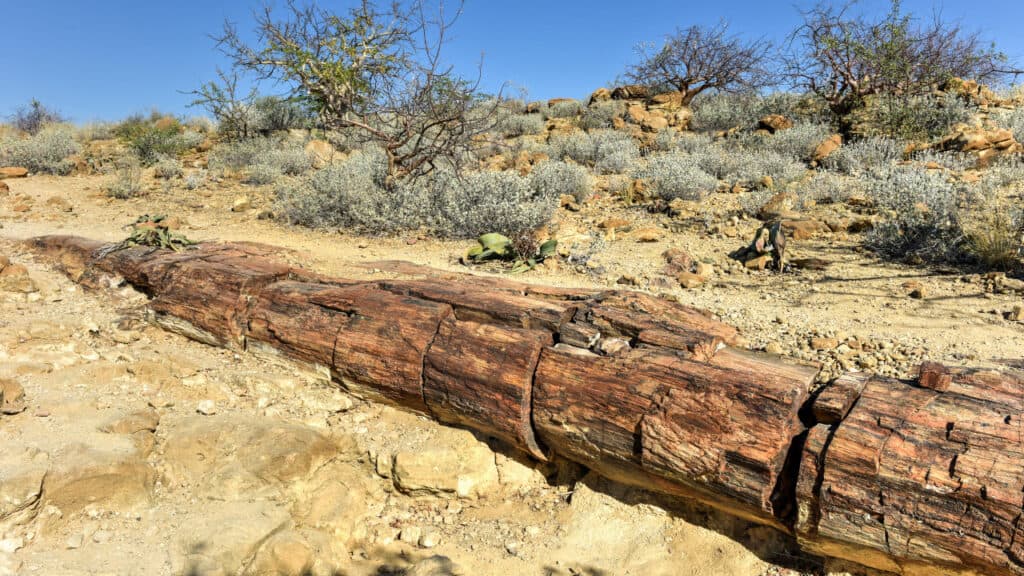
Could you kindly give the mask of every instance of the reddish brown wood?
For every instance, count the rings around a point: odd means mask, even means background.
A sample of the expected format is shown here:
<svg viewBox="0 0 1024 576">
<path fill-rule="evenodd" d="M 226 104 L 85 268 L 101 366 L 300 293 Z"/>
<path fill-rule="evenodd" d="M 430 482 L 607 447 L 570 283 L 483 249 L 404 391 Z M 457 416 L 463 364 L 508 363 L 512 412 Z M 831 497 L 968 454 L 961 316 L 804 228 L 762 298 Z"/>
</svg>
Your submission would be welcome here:
<svg viewBox="0 0 1024 576">
<path fill-rule="evenodd" d="M 543 329 L 555 333 L 561 324 L 570 320 L 575 312 L 576 304 L 543 298 L 534 298 L 510 291 L 490 289 L 478 282 L 463 283 L 457 282 L 413 281 L 381 281 L 382 288 L 391 292 L 443 303 L 452 306 L 459 320 L 504 325 L 532 329 Z"/>
<path fill-rule="evenodd" d="M 750 518 L 766 520 L 783 516 L 791 503 L 783 502 L 778 508 L 773 500 L 792 442 L 804 429 L 798 416 L 817 371 L 806 367 L 774 363 L 762 356 L 741 354 L 727 348 L 715 357 L 715 364 L 685 359 L 665 353 L 652 354 L 644 370 L 663 382 L 640 426 L 641 461 L 644 469 L 682 485 L 692 486 L 716 496 L 710 503 Z"/>
<path fill-rule="evenodd" d="M 1023 378 L 1018 375 L 989 372 L 951 371 L 951 383 L 946 393 L 876 377 L 868 383 L 850 414 L 837 426 L 824 456 L 821 474 L 819 519 L 802 527 L 803 532 L 816 536 L 804 542 L 806 549 L 844 558 L 889 571 L 935 570 L 927 566 L 943 566 L 947 570 L 993 574 L 1024 574 L 1021 516 L 1024 501 L 1024 446 L 1021 427 Z"/>
<path fill-rule="evenodd" d="M 950 370 L 943 365 L 936 362 L 923 362 L 919 368 L 919 384 L 920 386 L 941 392 L 945 392 L 949 387 L 952 382 L 952 374 Z"/>
<path fill-rule="evenodd" d="M 652 475 L 668 481 L 677 493 L 685 493 L 734 513 L 768 523 L 776 522 L 772 497 L 792 441 L 803 430 L 797 415 L 816 372 L 805 367 L 787 367 L 773 371 L 770 361 L 759 362 L 737 355 L 739 368 L 712 365 L 653 348 L 639 348 L 617 357 L 603 357 L 565 350 L 545 350 L 538 367 L 534 393 L 534 422 L 542 441 L 558 453 L 599 470 L 613 464 L 620 479 L 639 485 Z"/>
<path fill-rule="evenodd" d="M 865 373 L 847 373 L 828 384 L 820 393 L 813 403 L 813 412 L 816 422 L 824 424 L 833 424 L 842 420 L 847 414 L 859 397 L 870 376 Z"/>
<path fill-rule="evenodd" d="M 431 413 L 442 422 L 466 425 L 501 439 L 543 460 L 546 456 L 534 437 L 531 415 L 533 377 L 542 349 L 553 344 L 551 332 L 513 328 L 459 321 L 450 316 L 443 323 L 427 354 L 424 377 L 424 396 Z"/>
<path fill-rule="evenodd" d="M 576 319 L 596 326 L 603 336 L 627 338 L 638 344 L 647 344 L 666 347 L 699 355 L 704 358 L 710 357 L 721 345 L 734 343 L 738 336 L 736 329 L 715 320 L 705 312 L 646 294 L 635 292 L 611 291 L 600 294 L 593 299 L 589 307 L 581 310 Z"/>
<path fill-rule="evenodd" d="M 446 304 L 385 292 L 370 283 L 321 291 L 310 298 L 310 302 L 317 306 L 346 313 L 346 322 L 337 330 L 332 365 L 333 377 L 346 388 L 360 395 L 400 405 L 422 412 L 428 411 L 423 400 L 423 366 L 427 349 L 438 332 L 441 322 L 452 314 L 452 308 Z"/>
<path fill-rule="evenodd" d="M 312 304 L 311 299 L 318 294 L 335 289 L 335 287 L 301 282 L 284 281 L 270 285 L 261 292 L 260 297 L 252 303 L 248 313 L 247 348 L 267 348 L 279 351 L 295 359 L 310 363 L 324 371 L 329 371 L 333 364 L 336 335 L 348 321 L 348 312 Z"/>
<path fill-rule="evenodd" d="M 289 266 L 268 259 L 248 256 L 243 253 L 231 251 L 200 251 L 194 253 L 166 254 L 152 259 L 163 266 L 143 266 L 149 275 L 148 280 L 155 296 L 149 305 L 159 320 L 164 316 L 173 318 L 212 336 L 223 346 L 242 349 L 250 300 L 256 297 L 261 290 L 272 283 L 287 278 L 291 270 Z"/>
</svg>

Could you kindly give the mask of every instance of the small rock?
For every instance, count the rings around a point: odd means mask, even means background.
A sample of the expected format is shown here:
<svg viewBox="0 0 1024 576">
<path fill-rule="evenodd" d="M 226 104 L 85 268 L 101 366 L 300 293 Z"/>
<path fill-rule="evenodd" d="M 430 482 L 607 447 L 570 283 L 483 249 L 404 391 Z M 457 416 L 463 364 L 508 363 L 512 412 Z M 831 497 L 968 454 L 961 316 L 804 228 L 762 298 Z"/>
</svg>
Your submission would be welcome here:
<svg viewBox="0 0 1024 576">
<path fill-rule="evenodd" d="M 235 199 L 232 205 L 231 212 L 242 212 L 247 210 L 251 208 L 251 201 L 248 196 L 242 196 Z"/>
<path fill-rule="evenodd" d="M 813 337 L 810 341 L 811 348 L 817 351 L 822 351 L 836 349 L 839 345 L 838 340 L 834 338 L 818 337 Z"/>
<path fill-rule="evenodd" d="M 204 415 L 213 415 L 217 413 L 216 403 L 212 400 L 208 399 L 199 402 L 196 408 L 197 412 Z"/>
<path fill-rule="evenodd" d="M 76 533 L 71 536 L 67 539 L 65 544 L 67 549 L 72 550 L 76 549 L 81 548 L 84 542 L 84 537 L 82 533 Z"/>
<path fill-rule="evenodd" d="M 705 280 L 703 277 L 697 274 L 689 272 L 682 272 L 677 277 L 679 284 L 683 287 L 689 289 L 695 288 L 703 284 Z"/>
<path fill-rule="evenodd" d="M 695 267 L 695 273 L 703 278 L 708 278 L 714 274 L 714 269 L 713 265 L 706 263 L 702 262 L 698 262 Z"/>
<path fill-rule="evenodd" d="M 1024 321 L 1024 305 L 1015 305 L 1010 312 L 1005 313 L 1005 319 L 1013 321 Z"/>
<path fill-rule="evenodd" d="M 628 228 L 632 225 L 629 221 L 622 218 L 617 218 L 613 217 L 605 220 L 598 224 L 598 227 L 605 230 L 623 230 Z"/>
<path fill-rule="evenodd" d="M 765 254 L 751 259 L 744 262 L 744 266 L 748 269 L 757 270 L 764 270 L 772 261 L 771 255 Z"/>
<path fill-rule="evenodd" d="M 102 544 L 109 541 L 113 535 L 109 531 L 103 530 L 97 530 L 92 536 L 92 541 L 98 544 Z"/>
<path fill-rule="evenodd" d="M 638 230 L 633 234 L 637 242 L 648 243 L 658 242 L 661 238 L 662 234 L 658 229 L 649 227 Z"/>
<path fill-rule="evenodd" d="M 25 396 L 23 387 L 16 381 L 9 379 L 0 379 L 0 413 L 11 415 L 19 413 L 25 410 Z"/>
<path fill-rule="evenodd" d="M 419 542 L 422 536 L 422 529 L 417 526 L 409 526 L 402 529 L 399 534 L 399 540 L 412 545 L 418 545 Z"/>
<path fill-rule="evenodd" d="M 8 264 L 0 268 L 0 292 L 5 292 L 26 294 L 39 291 L 34 282 L 30 277 L 27 270 L 23 265 L 17 264 Z"/>
<path fill-rule="evenodd" d="M 20 178 L 28 176 L 28 169 L 23 167 L 4 167 L 0 169 L 0 179 L 11 178 Z"/>
<path fill-rule="evenodd" d="M 902 287 L 907 293 L 909 297 L 916 299 L 923 299 L 927 297 L 927 291 L 924 285 L 917 281 L 911 281 L 903 282 Z"/>
<path fill-rule="evenodd" d="M 519 551 L 519 543 L 514 541 L 507 541 L 504 546 L 507 553 L 513 556 L 517 556 Z"/>
<path fill-rule="evenodd" d="M 429 530 L 420 536 L 418 543 L 418 545 L 422 548 L 428 549 L 436 547 L 440 542 L 440 535 L 435 530 Z"/>
<path fill-rule="evenodd" d="M 66 198 L 58 196 L 53 196 L 46 201 L 46 205 L 50 206 L 60 211 L 69 213 L 73 211 L 73 206 Z"/>
</svg>

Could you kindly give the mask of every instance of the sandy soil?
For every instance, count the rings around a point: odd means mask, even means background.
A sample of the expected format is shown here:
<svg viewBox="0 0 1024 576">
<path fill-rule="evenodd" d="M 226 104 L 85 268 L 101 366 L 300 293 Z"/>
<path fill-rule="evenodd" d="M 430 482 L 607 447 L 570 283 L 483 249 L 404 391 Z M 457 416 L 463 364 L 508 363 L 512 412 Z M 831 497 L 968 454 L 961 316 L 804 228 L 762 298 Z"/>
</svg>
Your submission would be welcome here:
<svg viewBox="0 0 1024 576">
<path fill-rule="evenodd" d="M 290 248 L 295 262 L 335 276 L 368 278 L 396 275 L 394 268 L 379 261 L 401 260 L 467 273 L 458 258 L 472 243 L 439 241 L 417 237 L 377 238 L 292 228 L 256 215 L 269 206 L 269 190 L 228 184 L 194 192 L 157 186 L 141 199 L 112 200 L 102 191 L 106 176 L 7 179 L 12 193 L 0 199 L 0 252 L 27 266 L 40 291 L 27 298 L 0 299 L 0 377 L 16 378 L 25 388 L 28 407 L 21 414 L 0 417 L 0 492 L 16 483 L 35 488 L 36 498 L 0 525 L 0 574 L 172 574 L 193 565 L 197 574 L 217 573 L 212 564 L 243 566 L 247 573 L 278 573 L 306 558 L 315 574 L 702 575 L 753 575 L 821 573 L 813 559 L 800 557 L 785 536 L 679 502 L 670 502 L 590 476 L 574 483 L 571 476 L 517 462 L 503 446 L 489 445 L 480 464 L 468 472 L 482 477 L 481 494 L 467 500 L 438 490 L 425 495 L 400 491 L 389 466 L 395 456 L 433 449 L 473 452 L 484 444 L 468 433 L 350 397 L 289 366 L 206 347 L 147 325 L 139 320 L 144 298 L 135 292 L 85 293 L 18 246 L 17 240 L 44 234 L 73 234 L 114 241 L 125 237 L 124 226 L 145 212 L 179 217 L 189 238 L 256 241 Z M 517 277 L 521 281 L 570 286 L 609 286 L 626 282 L 711 310 L 739 328 L 750 346 L 832 364 L 904 372 L 921 357 L 973 366 L 1018 362 L 1024 351 L 1024 324 L 1002 318 L 1022 297 L 1012 291 L 993 291 L 983 276 L 882 264 L 842 234 L 791 243 L 793 257 L 819 257 L 834 263 L 825 271 L 758 272 L 733 269 L 725 255 L 750 240 L 756 221 L 729 222 L 730 195 L 716 194 L 701 217 L 676 221 L 607 199 L 590 201 L 579 213 L 560 211 L 552 232 L 570 254 L 585 254 L 598 236 L 600 248 L 585 266 L 565 259 Z M 678 246 L 716 269 L 709 282 L 692 290 L 665 281 L 663 251 Z M 259 466 L 271 446 L 291 442 L 316 463 L 267 476 Z M 633 229 L 657 228 L 658 242 L 638 242 L 631 230 L 608 235 L 597 225 L 612 216 L 628 220 Z M 327 503 L 301 505 L 321 490 L 325 473 L 346 489 Z M 313 520 L 321 506 L 349 511 L 333 515 L 329 531 Z M 232 212 L 231 205 L 241 194 L 251 197 L 252 209 Z M 920 282 L 925 298 L 908 297 L 907 281 Z M 832 337 L 843 349 L 811 344 L 818 337 Z M 110 424 L 155 417 L 151 427 Z M 198 453 L 219 464 L 211 467 L 184 455 Z M 197 414 L 203 401 L 216 407 L 212 415 Z M 451 559 L 455 566 L 440 567 L 436 553 Z M 196 553 L 197 537 L 212 551 Z M 30 210 L 14 212 L 15 198 Z M 725 224 L 736 232 L 711 232 Z"/>
</svg>

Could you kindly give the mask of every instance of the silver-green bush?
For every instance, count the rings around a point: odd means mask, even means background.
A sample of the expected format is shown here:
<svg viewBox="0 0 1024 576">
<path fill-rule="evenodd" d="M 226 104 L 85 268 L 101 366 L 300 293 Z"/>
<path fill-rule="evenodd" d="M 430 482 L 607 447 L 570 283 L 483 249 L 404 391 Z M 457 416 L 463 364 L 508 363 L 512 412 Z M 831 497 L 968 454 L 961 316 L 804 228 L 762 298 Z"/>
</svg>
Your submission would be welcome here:
<svg viewBox="0 0 1024 576">
<path fill-rule="evenodd" d="M 181 161 L 174 157 L 163 155 L 158 157 L 154 167 L 154 176 L 157 178 L 171 179 L 179 177 L 183 174 L 183 167 Z"/>
<path fill-rule="evenodd" d="M 586 169 L 581 166 L 557 161 L 549 160 L 535 166 L 529 176 L 530 186 L 538 196 L 557 198 L 564 194 L 572 195 L 578 202 L 590 194 L 592 184 L 590 175 Z"/>
<path fill-rule="evenodd" d="M 634 177 L 644 180 L 654 194 L 666 200 L 678 198 L 689 200 L 699 200 L 717 187 L 718 181 L 714 176 L 708 174 L 701 169 L 695 157 L 684 153 L 660 153 L 648 156 L 646 164 L 634 170 Z"/>
<path fill-rule="evenodd" d="M 896 140 L 885 138 L 865 138 L 845 144 L 822 161 L 823 166 L 827 169 L 837 171 L 848 175 L 857 176 L 870 170 L 885 167 L 902 158 L 904 146 Z"/>
<path fill-rule="evenodd" d="M 47 125 L 37 133 L 26 138 L 10 137 L 0 141 L 0 164 L 8 166 L 18 166 L 27 168 L 31 173 L 44 173 L 66 175 L 72 170 L 74 164 L 67 159 L 80 151 L 81 147 L 75 140 L 73 129 L 64 125 Z"/>
<path fill-rule="evenodd" d="M 970 192 L 965 186 L 952 182 L 943 173 L 909 165 L 891 167 L 874 171 L 866 183 L 866 192 L 879 208 L 884 217 L 865 237 L 866 245 L 885 257 L 899 259 L 914 257 L 927 262 L 963 261 L 965 253 L 965 236 L 960 217 L 960 206 L 970 202 Z"/>
<path fill-rule="evenodd" d="M 613 127 L 614 118 L 622 117 L 625 112 L 625 105 L 622 101 L 614 100 L 604 101 L 594 102 L 585 109 L 580 120 L 580 127 L 586 130 L 608 129 Z"/>
<path fill-rule="evenodd" d="M 574 118 L 582 113 L 584 107 L 580 101 L 574 100 L 566 100 L 557 102 L 550 106 L 545 108 L 544 113 L 545 117 L 549 119 L 558 118 Z"/>
<path fill-rule="evenodd" d="M 513 137 L 527 135 L 534 135 L 543 133 L 546 125 L 544 118 L 539 114 L 510 114 L 501 118 L 498 122 L 498 128 L 502 135 L 506 137 Z"/>
<path fill-rule="evenodd" d="M 461 179 L 443 169 L 428 176 L 386 187 L 386 160 L 381 152 L 370 149 L 354 154 L 344 162 L 327 167 L 308 178 L 278 187 L 277 204 L 287 219 L 293 223 L 313 227 L 347 227 L 365 233 L 393 233 L 401 230 L 428 229 L 443 237 L 463 238 L 474 237 L 487 232 L 498 232 L 510 236 L 539 227 L 548 221 L 557 205 L 558 197 L 555 190 L 536 191 L 530 180 L 512 172 L 478 172 L 464 175 Z"/>
<path fill-rule="evenodd" d="M 575 132 L 554 137 L 550 143 L 554 157 L 560 159 L 568 158 L 577 163 L 592 167 L 603 173 L 610 174 L 624 172 L 640 155 L 639 148 L 629 135 L 615 130 L 597 130 L 590 132 Z"/>
</svg>

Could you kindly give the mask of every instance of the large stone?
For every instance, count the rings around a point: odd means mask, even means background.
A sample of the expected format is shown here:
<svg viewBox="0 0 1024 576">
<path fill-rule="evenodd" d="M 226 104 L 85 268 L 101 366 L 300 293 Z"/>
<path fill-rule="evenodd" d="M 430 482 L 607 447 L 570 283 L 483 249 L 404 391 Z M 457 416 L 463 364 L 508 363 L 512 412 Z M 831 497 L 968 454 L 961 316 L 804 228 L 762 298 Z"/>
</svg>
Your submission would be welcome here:
<svg viewBox="0 0 1024 576">
<path fill-rule="evenodd" d="M 28 169 L 23 167 L 0 167 L 0 179 L 11 178 L 20 178 L 28 176 Z"/>
<path fill-rule="evenodd" d="M 812 154 L 811 160 L 817 164 L 832 154 L 842 146 L 842 136 L 838 134 L 834 134 L 816 146 L 816 147 Z"/>
<path fill-rule="evenodd" d="M 108 435 L 102 443 L 88 439 L 88 443 L 71 443 L 56 457 L 47 478 L 43 504 L 55 506 L 65 514 L 73 513 L 95 504 L 108 509 L 127 511 L 136 510 L 149 503 L 154 479 L 153 471 L 144 459 L 144 455 L 127 436 Z"/>
<path fill-rule="evenodd" d="M 372 503 L 381 501 L 384 496 L 383 491 L 363 469 L 353 464 L 341 462 L 335 462 L 320 469 L 313 478 L 295 485 L 292 517 L 302 526 L 332 534 L 332 540 L 346 546 L 352 545 L 367 537 L 366 520 Z"/>
<path fill-rule="evenodd" d="M 261 495 L 269 497 L 281 494 L 291 482 L 308 477 L 325 464 L 341 455 L 353 456 L 354 447 L 342 447 L 316 430 L 301 424 L 239 416 L 197 416 L 188 417 L 168 431 L 164 449 L 165 475 L 171 484 L 187 484 L 199 495 L 227 500 Z"/>
<path fill-rule="evenodd" d="M 760 119 L 757 128 L 765 130 L 773 134 L 780 131 L 792 128 L 793 124 L 792 120 L 780 114 L 770 114 Z"/>
<path fill-rule="evenodd" d="M 305 576 L 311 573 L 314 560 L 314 555 L 309 543 L 300 535 L 291 531 L 287 531 L 273 535 L 260 549 L 250 569 L 246 572 L 247 576 Z"/>
<path fill-rule="evenodd" d="M 37 515 L 39 499 L 42 495 L 43 481 L 49 468 L 49 455 L 37 449 L 14 450 L 11 446 L 5 445 L 0 453 L 0 535 L 12 526 L 22 525 L 32 520 Z"/>
<path fill-rule="evenodd" d="M 478 441 L 468 432 L 459 433 L 460 445 L 428 448 L 416 451 L 399 452 L 394 456 L 393 477 L 395 484 L 400 491 L 414 495 L 455 495 L 466 498 L 485 496 L 498 487 L 499 480 L 494 453 L 483 443 Z"/>
<path fill-rule="evenodd" d="M 240 574 L 247 563 L 274 534 L 288 527 L 292 523 L 285 509 L 276 507 L 267 502 L 207 502 L 203 504 L 205 522 L 189 524 L 183 527 L 179 536 L 177 549 L 173 552 L 171 561 L 173 573 L 194 576 L 206 576 Z"/>
<path fill-rule="evenodd" d="M 25 294 L 35 292 L 38 290 L 35 283 L 29 275 L 27 270 L 23 265 L 17 264 L 7 264 L 0 272 L 0 292 L 18 293 Z"/>
</svg>

